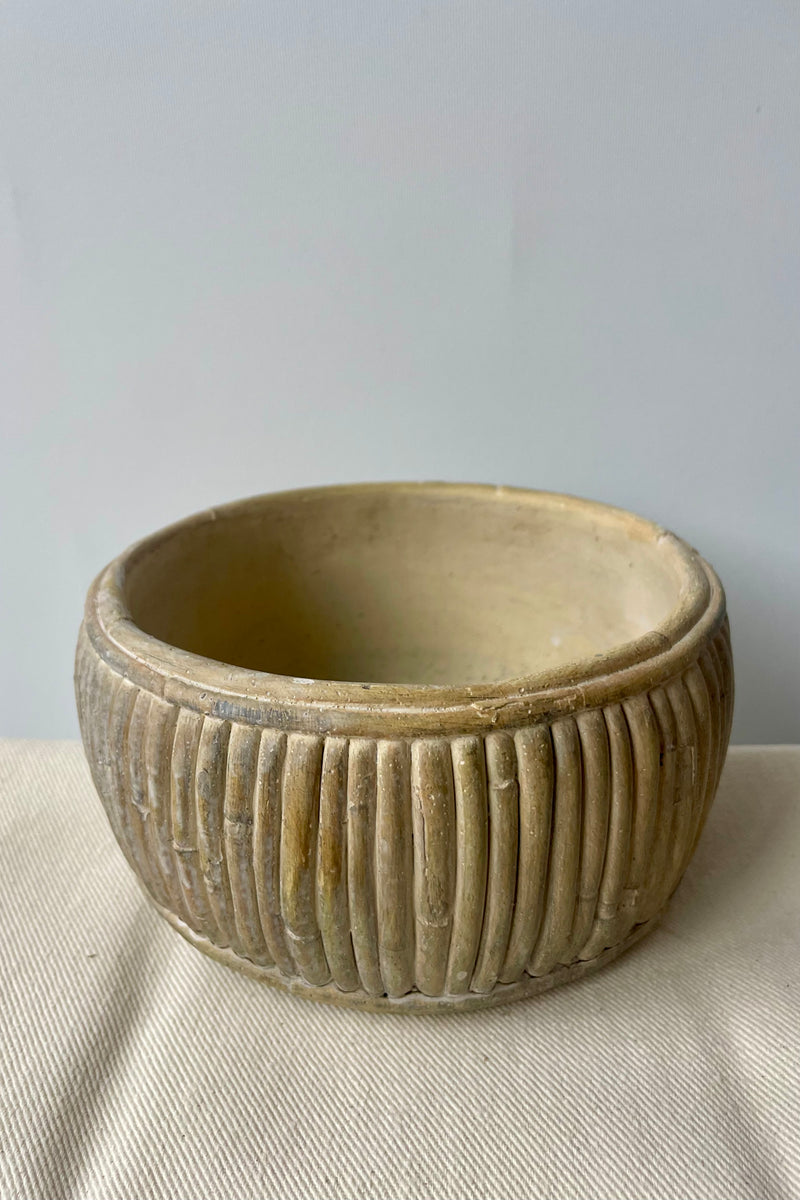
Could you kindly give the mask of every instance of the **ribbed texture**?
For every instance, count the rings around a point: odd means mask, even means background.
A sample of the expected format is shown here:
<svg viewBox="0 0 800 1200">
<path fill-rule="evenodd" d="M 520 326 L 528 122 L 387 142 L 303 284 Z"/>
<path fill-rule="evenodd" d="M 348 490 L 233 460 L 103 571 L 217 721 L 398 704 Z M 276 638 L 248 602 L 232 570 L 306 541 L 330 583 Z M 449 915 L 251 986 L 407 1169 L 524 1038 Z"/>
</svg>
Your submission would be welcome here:
<svg viewBox="0 0 800 1200">
<path fill-rule="evenodd" d="M 257 964 L 266 976 L 297 978 L 312 986 L 331 985 L 355 997 L 401 997 L 414 989 L 430 998 L 491 993 L 497 986 L 550 975 L 566 965 L 596 958 L 660 911 L 679 882 L 704 826 L 724 761 L 732 718 L 733 678 L 727 622 L 685 672 L 637 697 L 516 730 L 466 736 L 387 740 L 290 733 L 204 716 L 147 693 L 113 672 L 81 634 L 76 660 L 76 690 L 86 753 L 110 822 L 129 863 L 153 899 L 198 935 Z"/>
</svg>

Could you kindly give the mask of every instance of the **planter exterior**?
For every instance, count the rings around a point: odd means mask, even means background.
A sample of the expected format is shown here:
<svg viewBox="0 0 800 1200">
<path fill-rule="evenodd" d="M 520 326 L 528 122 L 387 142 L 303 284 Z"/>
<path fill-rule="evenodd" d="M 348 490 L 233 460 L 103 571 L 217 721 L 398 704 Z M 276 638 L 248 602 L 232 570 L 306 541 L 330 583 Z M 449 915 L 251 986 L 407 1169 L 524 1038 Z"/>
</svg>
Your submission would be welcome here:
<svg viewBox="0 0 800 1200">
<path fill-rule="evenodd" d="M 149 898 L 179 931 L 202 950 L 270 983 L 337 1004 L 402 1010 L 484 1006 L 540 991 L 602 965 L 644 934 L 660 915 L 689 863 L 716 791 L 727 748 L 733 705 L 732 659 L 723 590 L 710 567 L 679 540 L 647 525 L 678 556 L 686 575 L 678 613 L 659 631 L 635 644 L 511 684 L 428 688 L 302 680 L 222 664 L 167 644 L 137 628 L 126 610 L 126 572 L 157 542 L 142 542 L 100 574 L 89 593 L 76 656 L 76 694 L 83 741 L 95 784 L 118 842 Z M 536 504 L 538 494 L 507 492 L 511 504 Z M 374 485 L 377 494 L 409 491 L 413 485 Z M 543 496 L 542 503 L 582 506 L 585 502 Z M 489 498 L 496 489 L 474 488 L 463 492 Z M 329 489 L 332 497 L 358 489 Z"/>
</svg>

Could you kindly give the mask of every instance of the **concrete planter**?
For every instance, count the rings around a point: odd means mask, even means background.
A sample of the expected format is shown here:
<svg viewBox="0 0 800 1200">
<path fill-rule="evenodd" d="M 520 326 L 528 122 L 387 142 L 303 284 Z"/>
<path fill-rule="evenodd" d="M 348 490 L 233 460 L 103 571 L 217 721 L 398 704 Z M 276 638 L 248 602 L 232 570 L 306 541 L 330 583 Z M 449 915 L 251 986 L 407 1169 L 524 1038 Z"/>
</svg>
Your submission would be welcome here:
<svg viewBox="0 0 800 1200">
<path fill-rule="evenodd" d="M 268 982 L 317 999 L 376 1009 L 470 1008 L 516 999 L 586 973 L 617 955 L 653 925 L 685 872 L 713 800 L 727 748 L 733 704 L 733 675 L 724 593 L 711 567 L 680 539 L 629 513 L 566 496 L 478 486 L 382 484 L 318 489 L 258 497 L 197 515 L 135 545 L 101 573 L 89 592 L 76 656 L 76 694 L 84 745 L 99 795 L 128 862 L 158 910 L 197 947 Z"/>
</svg>

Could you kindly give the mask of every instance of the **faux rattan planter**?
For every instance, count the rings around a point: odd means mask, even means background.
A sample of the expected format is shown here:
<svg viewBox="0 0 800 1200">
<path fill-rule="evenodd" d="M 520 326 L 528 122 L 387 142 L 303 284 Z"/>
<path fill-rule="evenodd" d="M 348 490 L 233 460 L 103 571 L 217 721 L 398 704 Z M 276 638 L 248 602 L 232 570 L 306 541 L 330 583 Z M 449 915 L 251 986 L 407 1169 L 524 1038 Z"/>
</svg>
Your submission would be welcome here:
<svg viewBox="0 0 800 1200">
<path fill-rule="evenodd" d="M 724 591 L 704 559 L 673 535 L 629 513 L 565 496 L 479 486 L 398 484 L 326 488 L 258 497 L 197 515 L 135 545 L 101 573 L 89 592 L 76 657 L 76 695 L 86 755 L 116 838 L 152 902 L 182 934 L 204 951 L 263 979 L 311 997 L 372 1008 L 473 1007 L 515 999 L 583 974 L 618 954 L 652 926 L 682 877 L 713 801 L 728 742 L 734 693 Z"/>
</svg>

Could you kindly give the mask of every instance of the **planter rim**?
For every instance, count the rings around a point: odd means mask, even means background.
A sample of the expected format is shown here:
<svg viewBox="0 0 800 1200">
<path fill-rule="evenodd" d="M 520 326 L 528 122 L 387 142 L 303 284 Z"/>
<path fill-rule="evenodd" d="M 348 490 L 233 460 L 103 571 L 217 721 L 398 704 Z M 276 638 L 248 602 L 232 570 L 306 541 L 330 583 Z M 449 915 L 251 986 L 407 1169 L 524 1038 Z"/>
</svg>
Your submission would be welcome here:
<svg viewBox="0 0 800 1200">
<path fill-rule="evenodd" d="M 692 546 L 657 524 L 621 508 L 564 494 L 483 484 L 382 482 L 314 487 L 258 495 L 201 511 L 137 541 L 100 572 L 87 595 L 84 622 L 90 642 L 111 668 L 156 695 L 204 714 L 228 720 L 295 731 L 371 736 L 417 736 L 507 728 L 620 701 L 668 680 L 692 662 L 703 643 L 714 636 L 725 616 L 725 594 L 716 573 Z M 172 646 L 138 627 L 132 619 L 125 595 L 126 571 L 171 537 L 210 521 L 237 519 L 273 500 L 291 499 L 297 503 L 346 495 L 358 491 L 462 496 L 466 500 L 583 512 L 594 520 L 627 525 L 632 534 L 664 546 L 681 570 L 680 598 L 665 620 L 646 634 L 597 655 L 500 682 L 462 685 L 369 683 L 320 679 L 306 680 L 228 664 Z"/>
</svg>

